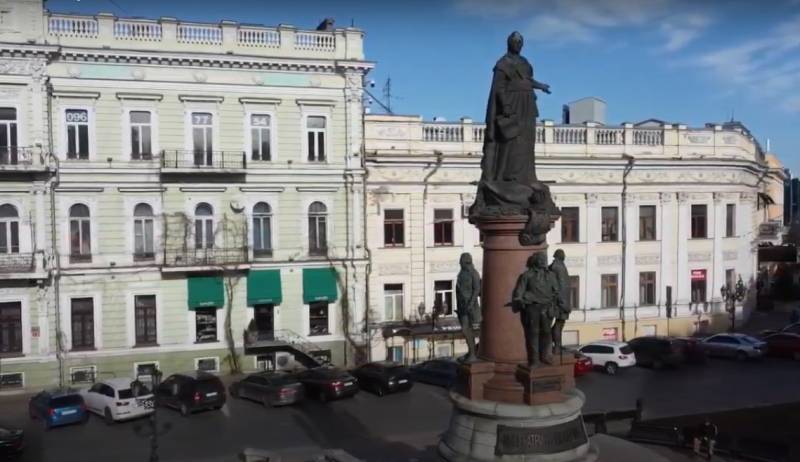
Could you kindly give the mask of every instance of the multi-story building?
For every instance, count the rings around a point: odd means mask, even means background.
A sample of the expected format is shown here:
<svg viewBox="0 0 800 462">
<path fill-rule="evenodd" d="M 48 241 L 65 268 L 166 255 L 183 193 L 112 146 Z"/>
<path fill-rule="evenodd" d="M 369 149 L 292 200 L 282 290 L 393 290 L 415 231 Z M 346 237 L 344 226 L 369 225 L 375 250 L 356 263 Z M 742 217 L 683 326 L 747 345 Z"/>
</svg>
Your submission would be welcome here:
<svg viewBox="0 0 800 462">
<path fill-rule="evenodd" d="M 537 125 L 536 169 L 539 179 L 548 183 L 562 215 L 548 235 L 549 254 L 563 248 L 571 278 L 571 316 L 564 333 L 566 344 L 583 343 L 604 337 L 624 339 L 646 334 L 688 334 L 700 329 L 724 329 L 729 325 L 719 290 L 740 277 L 748 287 L 753 287 L 760 224 L 769 218 L 761 209 L 775 185 L 782 185 L 784 170 L 770 167 L 760 146 L 744 128 L 710 124 L 698 129 L 651 120 L 640 124 L 604 126 L 591 122 L 575 125 L 555 125 L 549 120 Z M 366 161 L 368 184 L 365 218 L 371 261 L 369 296 L 372 356 L 412 361 L 464 351 L 452 303 L 460 252 L 471 252 L 479 270 L 482 258 L 479 231 L 466 220 L 479 177 L 484 126 L 465 119 L 455 123 L 429 123 L 416 116 L 369 115 L 366 119 Z M 737 309 L 739 318 L 752 305 L 752 295 Z"/>
<path fill-rule="evenodd" d="M 225 21 L 215 24 L 186 23 L 166 16 L 156 20 L 126 19 L 103 13 L 92 16 L 62 15 L 43 10 L 42 0 L 0 1 L 0 317 L 0 376 L 5 387 L 77 383 L 94 375 L 146 375 L 155 365 L 165 372 L 196 369 L 227 370 L 225 362 L 236 356 L 245 371 L 276 361 L 273 350 L 258 347 L 287 341 L 338 363 L 351 362 L 362 347 L 366 260 L 363 238 L 362 95 L 363 77 L 373 65 L 364 59 L 362 31 L 354 28 L 299 29 L 293 26 L 261 27 Z"/>
</svg>

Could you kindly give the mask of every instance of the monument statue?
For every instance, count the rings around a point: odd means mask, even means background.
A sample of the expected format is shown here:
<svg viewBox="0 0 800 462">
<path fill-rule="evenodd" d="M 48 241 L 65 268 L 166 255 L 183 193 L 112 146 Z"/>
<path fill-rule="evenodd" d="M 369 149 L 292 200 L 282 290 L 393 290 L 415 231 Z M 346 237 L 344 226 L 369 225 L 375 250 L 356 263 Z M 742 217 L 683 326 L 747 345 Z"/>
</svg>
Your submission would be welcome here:
<svg viewBox="0 0 800 462">
<path fill-rule="evenodd" d="M 535 165 L 536 118 L 539 116 L 534 89 L 550 94 L 550 86 L 533 79 L 533 68 L 526 58 L 520 55 L 523 44 L 523 36 L 518 32 L 514 32 L 507 38 L 507 53 L 498 60 L 494 68 L 492 84 L 488 100 L 481 167 L 482 171 L 475 202 L 470 209 L 470 219 L 472 223 L 483 216 L 512 215 L 528 215 L 528 221 L 520 236 L 520 242 L 524 245 L 534 245 L 544 242 L 546 233 L 550 228 L 551 217 L 560 215 L 550 196 L 549 188 L 536 178 Z"/>
<path fill-rule="evenodd" d="M 457 276 L 456 293 L 456 309 L 464 337 L 468 348 L 468 352 L 462 359 L 466 362 L 473 362 L 477 360 L 474 330 L 474 326 L 481 324 L 481 308 L 478 299 L 481 289 L 481 280 L 480 275 L 473 265 L 471 254 L 467 253 L 462 253 L 459 262 L 461 269 Z"/>
<path fill-rule="evenodd" d="M 569 274 L 564 262 L 565 258 L 565 252 L 561 249 L 557 249 L 554 254 L 554 258 L 549 268 L 556 280 L 558 285 L 558 296 L 556 300 L 555 319 L 552 329 L 553 353 L 561 353 L 562 349 L 562 333 L 565 323 L 568 319 L 571 311 L 570 300 L 570 293 Z"/>
<path fill-rule="evenodd" d="M 547 266 L 547 255 L 543 252 L 536 252 L 528 258 L 526 271 L 520 275 L 515 286 L 512 299 L 512 309 L 519 313 L 525 336 L 528 365 L 535 368 L 542 363 L 549 365 L 553 364 L 550 354 L 552 349 L 551 338 L 551 328 L 554 315 L 556 301 L 558 297 L 558 283 L 555 276 Z"/>
</svg>

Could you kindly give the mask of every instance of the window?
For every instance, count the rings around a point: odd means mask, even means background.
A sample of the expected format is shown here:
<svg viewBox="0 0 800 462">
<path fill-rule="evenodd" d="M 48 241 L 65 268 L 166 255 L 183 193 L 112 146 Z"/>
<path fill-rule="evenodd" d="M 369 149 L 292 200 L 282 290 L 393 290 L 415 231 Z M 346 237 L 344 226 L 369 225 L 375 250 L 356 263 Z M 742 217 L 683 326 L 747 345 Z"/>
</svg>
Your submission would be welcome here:
<svg viewBox="0 0 800 462">
<path fill-rule="evenodd" d="M 0 254 L 19 253 L 19 216 L 16 208 L 9 204 L 0 205 Z"/>
<path fill-rule="evenodd" d="M 254 206 L 252 219 L 253 223 L 253 250 L 255 256 L 272 256 L 272 251 L 271 224 L 272 212 L 270 205 L 264 202 L 259 202 Z"/>
<path fill-rule="evenodd" d="M 90 215 L 89 208 L 83 204 L 75 204 L 69 208 L 70 238 L 70 262 L 91 262 L 91 234 Z"/>
<path fill-rule="evenodd" d="M 440 315 L 448 315 L 453 313 L 453 306 L 452 302 L 453 298 L 453 288 L 452 281 L 447 280 L 445 281 L 434 281 L 434 311 Z"/>
<path fill-rule="evenodd" d="M 402 364 L 404 361 L 403 346 L 392 346 L 387 348 L 387 360 Z"/>
<path fill-rule="evenodd" d="M 643 205 L 639 207 L 639 240 L 645 241 L 656 240 L 656 206 L 652 205 Z"/>
<path fill-rule="evenodd" d="M 156 345 L 157 341 L 156 331 L 157 327 L 156 318 L 156 297 L 153 295 L 142 295 L 134 297 L 135 322 L 135 340 L 137 346 L 148 345 Z"/>
<path fill-rule="evenodd" d="M 151 113 L 148 111 L 130 111 L 130 129 L 131 151 L 131 158 L 135 160 L 147 160 L 152 159 L 152 132 Z"/>
<path fill-rule="evenodd" d="M 72 367 L 70 369 L 70 384 L 92 384 L 95 382 L 97 375 L 97 368 L 93 365 L 88 366 Z M 97 384 L 92 387 L 92 391 L 93 389 L 101 384 Z"/>
<path fill-rule="evenodd" d="M 20 372 L 14 372 L 10 373 L 0 373 L 0 390 L 4 389 L 17 388 L 23 388 L 25 384 L 24 377 L 24 373 Z"/>
<path fill-rule="evenodd" d="M 73 109 L 67 109 L 65 113 L 67 138 L 67 159 L 88 159 L 89 153 L 89 118 L 87 110 Z"/>
<path fill-rule="evenodd" d="M 603 242 L 616 241 L 618 240 L 618 207 L 602 207 L 601 212 L 602 219 L 601 228 L 601 239 Z"/>
<path fill-rule="evenodd" d="M 92 298 L 75 298 L 71 300 L 71 316 L 72 350 L 89 349 L 93 349 L 95 345 L 94 342 L 94 310 Z"/>
<path fill-rule="evenodd" d="M 384 284 L 384 297 L 385 321 L 399 321 L 403 319 L 403 308 L 404 304 L 403 293 L 403 284 Z"/>
<path fill-rule="evenodd" d="M 307 116 L 307 126 L 306 130 L 307 134 L 307 152 L 309 161 L 325 161 L 325 144 L 326 122 L 326 118 L 322 116 Z"/>
<path fill-rule="evenodd" d="M 706 225 L 707 223 L 707 206 L 704 204 L 693 204 L 691 207 L 691 238 L 707 238 L 707 233 Z"/>
<path fill-rule="evenodd" d="M 603 274 L 601 277 L 601 308 L 614 308 L 618 307 L 618 274 Z"/>
<path fill-rule="evenodd" d="M 569 276 L 569 307 L 572 309 L 578 309 L 580 300 L 579 298 L 580 290 L 580 277 L 576 275 L 574 276 Z"/>
<path fill-rule="evenodd" d="M 134 212 L 134 260 L 150 260 L 154 258 L 154 218 L 152 209 L 150 205 L 143 203 L 135 205 Z"/>
<path fill-rule="evenodd" d="M 327 207 L 321 202 L 313 202 L 309 207 L 309 213 L 308 217 L 309 227 L 309 251 L 310 255 L 327 255 Z"/>
<path fill-rule="evenodd" d="M 197 309 L 195 312 L 196 343 L 212 342 L 216 342 L 218 338 L 217 333 L 217 308 L 210 308 L 208 309 Z"/>
<path fill-rule="evenodd" d="M 219 372 L 219 358 L 215 357 L 210 357 L 206 358 L 195 358 L 195 370 L 199 371 L 204 372 L 214 373 Z"/>
<path fill-rule="evenodd" d="M 262 114 L 252 114 L 250 120 L 251 150 L 252 160 L 261 161 L 271 161 L 271 116 Z"/>
<path fill-rule="evenodd" d="M 309 306 L 309 336 L 329 335 L 329 309 L 328 302 L 312 302 Z"/>
<path fill-rule="evenodd" d="M 735 237 L 736 233 L 736 204 L 726 204 L 726 232 L 725 237 Z"/>
<path fill-rule="evenodd" d="M 639 301 L 639 305 L 655 305 L 656 291 L 656 272 L 639 272 L 639 290 L 640 288 Z"/>
<path fill-rule="evenodd" d="M 706 300 L 706 270 L 691 270 L 691 303 L 704 303 Z"/>
<path fill-rule="evenodd" d="M 561 242 L 579 242 L 579 207 L 563 207 L 561 210 Z"/>
<path fill-rule="evenodd" d="M 214 247 L 214 234 L 213 209 L 208 203 L 199 203 L 195 209 L 195 249 L 209 249 Z"/>
<path fill-rule="evenodd" d="M 436 358 L 448 358 L 452 357 L 452 349 L 450 344 L 436 344 Z"/>
<path fill-rule="evenodd" d="M 384 245 L 387 247 L 400 247 L 404 246 L 404 211 L 401 209 L 384 210 Z"/>
<path fill-rule="evenodd" d="M 729 289 L 733 289 L 735 287 L 736 281 L 735 269 L 726 269 L 725 272 L 725 278 L 726 284 Z"/>
<path fill-rule="evenodd" d="M 453 209 L 434 209 L 434 245 L 439 246 L 453 246 Z"/>
<path fill-rule="evenodd" d="M 18 160 L 17 116 L 15 108 L 0 107 L 0 165 L 17 164 Z"/>
<path fill-rule="evenodd" d="M 22 327 L 21 306 L 21 302 L 7 302 L 5 303 L 0 303 L 0 355 L 9 354 L 22 354 Z"/>
<path fill-rule="evenodd" d="M 191 113 L 192 129 L 192 143 L 194 155 L 194 164 L 198 166 L 213 166 L 213 116 L 209 113 Z"/>
</svg>

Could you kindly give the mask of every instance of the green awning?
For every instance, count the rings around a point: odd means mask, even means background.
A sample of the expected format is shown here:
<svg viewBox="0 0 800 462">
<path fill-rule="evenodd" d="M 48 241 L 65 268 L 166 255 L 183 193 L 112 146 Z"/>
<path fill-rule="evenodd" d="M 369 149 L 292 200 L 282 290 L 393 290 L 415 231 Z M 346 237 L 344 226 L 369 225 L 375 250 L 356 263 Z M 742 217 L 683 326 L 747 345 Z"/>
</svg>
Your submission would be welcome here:
<svg viewBox="0 0 800 462">
<path fill-rule="evenodd" d="M 337 298 L 337 282 L 336 271 L 333 267 L 325 268 L 303 269 L 303 300 L 306 304 L 317 301 L 323 301 L 334 302 Z"/>
<path fill-rule="evenodd" d="M 247 277 L 247 302 L 248 306 L 252 306 L 262 304 L 270 304 L 279 305 L 282 300 L 282 294 L 280 270 L 259 270 L 257 271 L 251 270 Z"/>
<path fill-rule="evenodd" d="M 224 296 L 223 281 L 221 276 L 205 276 L 201 277 L 191 277 L 187 278 L 188 297 L 188 308 L 192 310 L 215 307 L 220 308 L 224 306 Z"/>
</svg>

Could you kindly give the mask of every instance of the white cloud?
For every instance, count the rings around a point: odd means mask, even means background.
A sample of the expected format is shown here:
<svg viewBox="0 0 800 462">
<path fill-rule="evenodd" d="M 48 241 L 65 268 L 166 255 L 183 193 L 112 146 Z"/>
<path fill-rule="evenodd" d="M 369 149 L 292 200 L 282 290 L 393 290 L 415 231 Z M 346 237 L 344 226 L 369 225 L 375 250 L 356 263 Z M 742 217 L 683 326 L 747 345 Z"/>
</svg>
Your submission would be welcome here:
<svg viewBox="0 0 800 462">
<path fill-rule="evenodd" d="M 532 39 L 537 39 L 555 44 L 559 44 L 567 42 L 590 42 L 594 40 L 595 36 L 591 29 L 585 25 L 577 21 L 571 19 L 550 15 L 540 15 L 533 18 L 526 29 L 524 35 Z"/>
<path fill-rule="evenodd" d="M 691 42 L 700 36 L 704 30 L 709 26 L 711 22 L 710 18 L 702 14 L 694 13 L 693 14 L 677 15 L 666 19 L 661 23 L 660 30 L 666 41 L 661 50 L 668 52 L 674 52 L 684 48 Z"/>
</svg>

